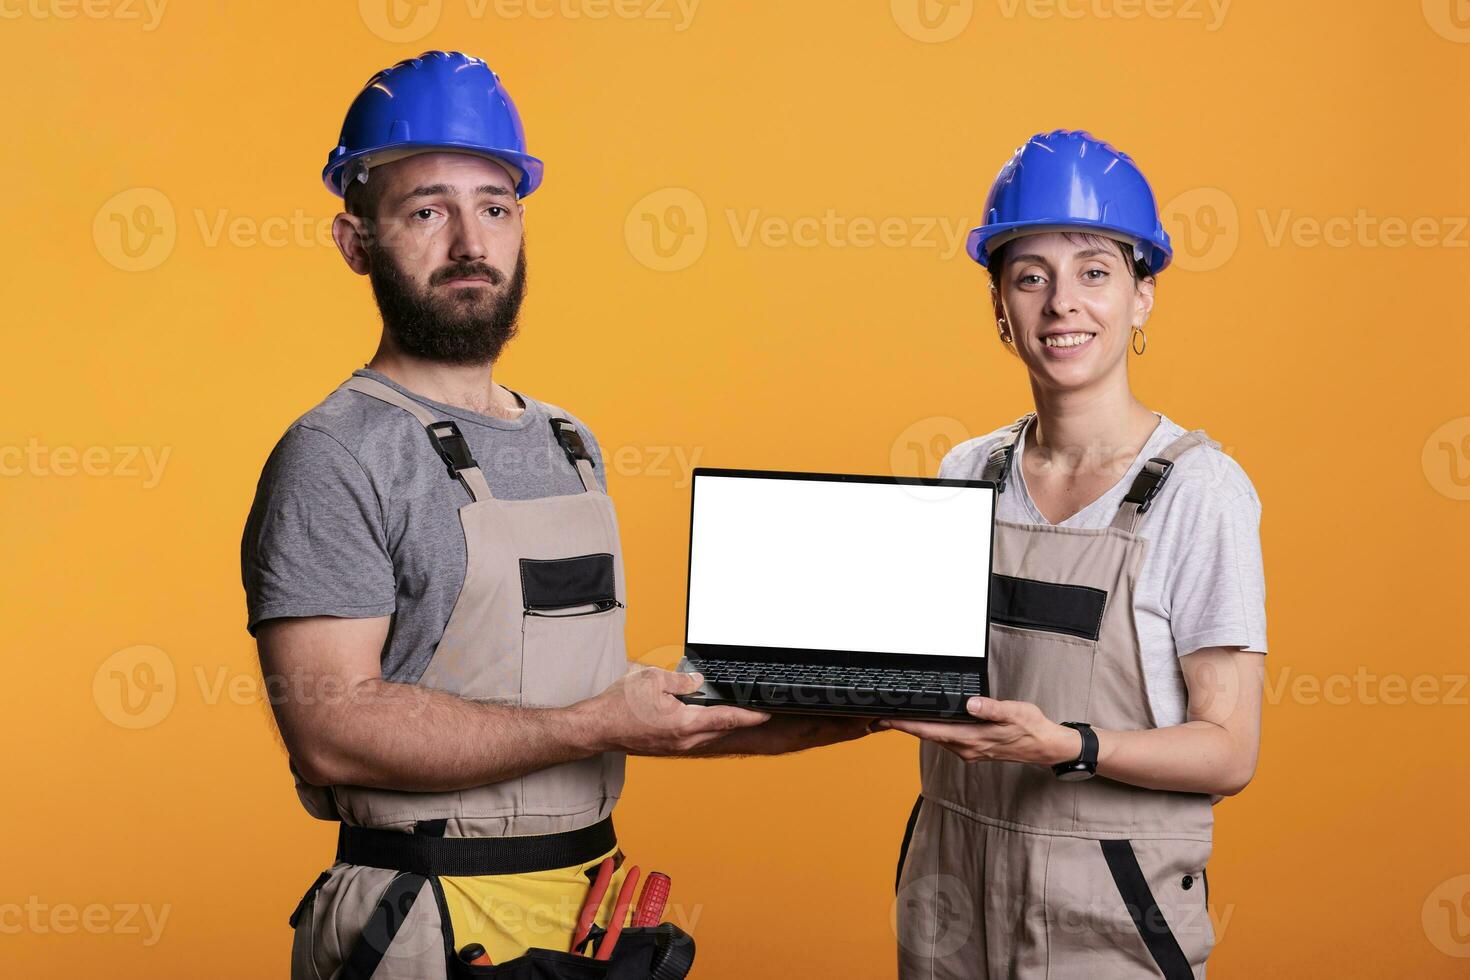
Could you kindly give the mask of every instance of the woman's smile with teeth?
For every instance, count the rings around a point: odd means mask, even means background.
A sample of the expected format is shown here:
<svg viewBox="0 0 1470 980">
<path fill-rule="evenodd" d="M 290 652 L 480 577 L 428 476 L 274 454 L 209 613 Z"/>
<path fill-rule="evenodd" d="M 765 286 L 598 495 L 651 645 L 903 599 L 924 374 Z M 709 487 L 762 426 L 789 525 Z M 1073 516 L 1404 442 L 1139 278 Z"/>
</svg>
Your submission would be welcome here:
<svg viewBox="0 0 1470 980">
<path fill-rule="evenodd" d="M 1072 347 L 1084 344 L 1091 340 L 1094 335 L 1086 332 L 1078 332 L 1065 334 L 1050 335 L 1043 338 L 1043 343 L 1049 347 Z"/>
</svg>

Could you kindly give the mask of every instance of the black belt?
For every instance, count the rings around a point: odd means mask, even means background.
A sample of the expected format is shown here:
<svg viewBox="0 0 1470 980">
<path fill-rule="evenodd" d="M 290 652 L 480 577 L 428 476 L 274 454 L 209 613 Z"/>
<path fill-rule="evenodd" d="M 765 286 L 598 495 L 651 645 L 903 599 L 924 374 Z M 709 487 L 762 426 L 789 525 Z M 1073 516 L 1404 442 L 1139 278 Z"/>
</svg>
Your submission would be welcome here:
<svg viewBox="0 0 1470 980">
<path fill-rule="evenodd" d="M 588 863 L 616 848 L 617 840 L 610 816 L 599 823 L 580 829 L 554 834 L 493 838 L 450 838 L 344 825 L 340 825 L 336 861 L 391 870 L 431 877 L 464 877 L 534 873 Z"/>
</svg>

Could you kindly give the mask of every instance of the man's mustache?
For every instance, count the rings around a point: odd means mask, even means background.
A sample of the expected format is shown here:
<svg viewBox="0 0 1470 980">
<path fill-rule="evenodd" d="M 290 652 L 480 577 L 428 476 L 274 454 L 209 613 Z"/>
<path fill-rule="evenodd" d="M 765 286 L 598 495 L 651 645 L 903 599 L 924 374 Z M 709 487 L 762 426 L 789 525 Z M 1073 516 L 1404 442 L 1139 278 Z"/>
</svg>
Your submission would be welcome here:
<svg viewBox="0 0 1470 980">
<path fill-rule="evenodd" d="M 491 284 L 500 285 L 506 281 L 506 276 L 498 270 L 486 265 L 473 265 L 450 267 L 437 272 L 430 278 L 430 285 L 437 285 L 454 279 L 480 277 L 488 279 Z"/>
</svg>

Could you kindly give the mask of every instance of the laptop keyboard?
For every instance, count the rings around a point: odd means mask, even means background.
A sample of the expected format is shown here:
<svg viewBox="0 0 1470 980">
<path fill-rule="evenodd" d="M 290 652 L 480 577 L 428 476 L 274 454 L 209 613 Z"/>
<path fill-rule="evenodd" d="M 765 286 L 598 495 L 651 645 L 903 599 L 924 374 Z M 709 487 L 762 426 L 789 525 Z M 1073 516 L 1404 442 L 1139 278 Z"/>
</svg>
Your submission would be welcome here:
<svg viewBox="0 0 1470 980">
<path fill-rule="evenodd" d="M 981 694 L 981 675 L 893 668 L 882 669 L 804 664 L 785 664 L 701 659 L 690 663 L 708 682 L 720 684 L 798 685 L 869 691 L 890 691 L 901 694 L 944 694 L 966 696 Z"/>
</svg>

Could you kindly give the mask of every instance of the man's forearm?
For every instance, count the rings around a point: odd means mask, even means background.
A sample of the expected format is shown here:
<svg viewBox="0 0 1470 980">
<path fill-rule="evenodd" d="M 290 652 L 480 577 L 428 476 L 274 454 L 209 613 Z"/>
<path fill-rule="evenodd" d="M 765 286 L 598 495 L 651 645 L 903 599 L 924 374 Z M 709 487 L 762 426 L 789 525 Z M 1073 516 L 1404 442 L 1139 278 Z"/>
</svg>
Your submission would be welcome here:
<svg viewBox="0 0 1470 980">
<path fill-rule="evenodd" d="M 687 754 L 694 757 L 706 757 L 784 754 L 855 739 L 868 734 L 869 719 L 832 716 L 798 715 L 775 715 L 768 721 L 760 725 L 735 730 Z"/>
<path fill-rule="evenodd" d="M 430 688 L 364 679 L 336 706 L 322 706 L 310 717 L 311 738 L 294 740 L 293 758 L 304 779 L 318 785 L 356 785 L 416 792 L 448 791 L 504 781 L 555 765 L 592 756 L 603 750 L 594 717 L 576 708 L 527 708 L 501 703 L 468 700 Z"/>
</svg>

